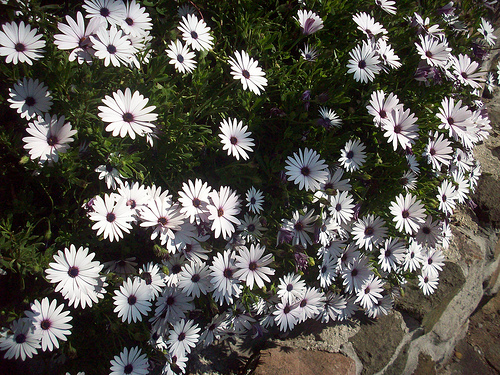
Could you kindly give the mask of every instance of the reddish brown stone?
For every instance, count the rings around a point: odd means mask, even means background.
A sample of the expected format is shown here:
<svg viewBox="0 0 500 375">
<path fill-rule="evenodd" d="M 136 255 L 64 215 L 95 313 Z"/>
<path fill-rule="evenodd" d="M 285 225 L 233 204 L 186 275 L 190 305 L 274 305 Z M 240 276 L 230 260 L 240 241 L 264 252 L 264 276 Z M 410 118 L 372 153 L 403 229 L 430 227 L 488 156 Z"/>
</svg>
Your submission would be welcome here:
<svg viewBox="0 0 500 375">
<path fill-rule="evenodd" d="M 310 351 L 302 349 L 292 349 L 281 347 L 261 351 L 259 363 L 255 371 L 255 375 L 325 375 L 355 375 L 355 364 L 353 360 L 339 353 L 332 353 L 320 351 Z"/>
</svg>

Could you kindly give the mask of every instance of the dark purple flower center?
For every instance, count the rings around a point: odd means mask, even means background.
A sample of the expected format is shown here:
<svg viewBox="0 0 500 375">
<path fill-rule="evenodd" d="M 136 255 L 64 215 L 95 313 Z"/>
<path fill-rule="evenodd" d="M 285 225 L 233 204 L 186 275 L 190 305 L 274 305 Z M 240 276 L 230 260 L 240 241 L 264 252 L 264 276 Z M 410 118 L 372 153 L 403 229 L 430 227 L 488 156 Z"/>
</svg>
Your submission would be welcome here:
<svg viewBox="0 0 500 375">
<path fill-rule="evenodd" d="M 369 294 L 370 292 L 370 287 L 366 287 L 364 291 L 365 294 Z"/>
<path fill-rule="evenodd" d="M 300 231 L 303 230 L 303 226 L 304 227 L 302 223 L 301 222 L 297 222 L 294 226 L 294 228 L 296 231 Z"/>
<path fill-rule="evenodd" d="M 128 112 L 126 114 L 125 112 L 122 116 L 123 121 L 127 122 L 129 123 L 134 121 L 134 115 L 132 113 Z"/>
<path fill-rule="evenodd" d="M 293 284 L 288 284 L 286 288 L 287 291 L 289 292 L 293 290 L 294 289 Z"/>
<path fill-rule="evenodd" d="M 159 219 L 158 217 L 158 224 L 159 224 L 164 227 L 168 224 L 168 219 L 164 217 L 160 217 Z"/>
<path fill-rule="evenodd" d="M 434 156 L 436 154 L 436 150 L 433 148 L 432 148 L 429 150 L 429 154 L 432 156 Z"/>
<path fill-rule="evenodd" d="M 462 72 L 461 75 L 465 80 L 466 78 L 467 80 L 468 76 L 466 72 Z"/>
<path fill-rule="evenodd" d="M 250 224 L 249 226 L 248 224 L 247 230 L 248 232 L 252 232 L 255 231 L 255 226 L 254 224 Z"/>
<path fill-rule="evenodd" d="M 173 274 L 176 274 L 180 272 L 181 270 L 181 266 L 178 264 L 174 264 L 176 265 L 173 265 L 171 270 Z"/>
<path fill-rule="evenodd" d="M 104 17 L 108 17 L 110 14 L 110 12 L 108 8 L 104 7 L 103 6 L 100 10 L 100 15 Z"/>
<path fill-rule="evenodd" d="M 132 209 L 134 209 L 137 205 L 135 200 L 131 199 L 127 201 L 126 205 L 130 207 Z"/>
<path fill-rule="evenodd" d="M 70 267 L 68 271 L 68 275 L 73 278 L 77 277 L 79 275 L 79 271 L 78 267 L 74 266 Z"/>
<path fill-rule="evenodd" d="M 254 271 L 257 269 L 257 263 L 255 262 L 250 262 L 249 266 L 249 270 Z"/>
<path fill-rule="evenodd" d="M 385 253 L 385 257 L 390 257 L 392 254 L 391 250 L 386 250 Z"/>
<path fill-rule="evenodd" d="M 249 79 L 250 78 L 250 74 L 247 70 L 243 70 L 241 74 L 242 74 L 245 79 Z"/>
<path fill-rule="evenodd" d="M 228 278 L 228 279 L 232 278 L 233 272 L 230 268 L 226 268 L 223 273 L 224 277 Z"/>
<path fill-rule="evenodd" d="M 116 218 L 116 215 L 115 214 L 111 212 L 106 215 L 106 220 L 109 222 L 114 222 Z"/>
<path fill-rule="evenodd" d="M 422 230 L 423 233 L 427 235 L 431 233 L 431 229 L 428 227 L 423 227 Z"/>
<path fill-rule="evenodd" d="M 190 253 L 192 250 L 192 244 L 186 244 L 184 250 L 186 253 Z"/>
<path fill-rule="evenodd" d="M 357 269 L 353 269 L 351 272 L 351 275 L 352 277 L 356 277 L 358 275 L 358 271 Z"/>
<path fill-rule="evenodd" d="M 340 203 L 337 203 L 335 207 L 335 210 L 339 212 L 340 211 L 342 210 L 342 207 Z"/>
<path fill-rule="evenodd" d="M 404 210 L 402 213 L 402 217 L 405 219 L 409 217 L 410 215 L 409 211 L 408 210 Z"/>
<path fill-rule="evenodd" d="M 25 335 L 21 333 L 16 336 L 15 335 L 15 339 L 16 343 L 20 344 L 25 342 L 26 341 L 26 337 Z"/>
<path fill-rule="evenodd" d="M 25 104 L 29 106 L 34 106 L 36 104 L 36 100 L 31 96 L 28 96 L 25 100 Z"/>
<path fill-rule="evenodd" d="M 218 217 L 222 217 L 224 214 L 224 210 L 221 208 L 220 207 L 217 211 Z"/>
<path fill-rule="evenodd" d="M 194 198 L 192 201 L 193 206 L 196 208 L 200 207 L 201 203 L 200 199 L 198 198 Z"/>
<path fill-rule="evenodd" d="M 304 299 L 300 302 L 300 307 L 305 307 L 307 305 L 307 301 L 308 300 Z"/>
<path fill-rule="evenodd" d="M 191 36 L 193 39 L 197 39 L 198 37 L 198 33 L 197 35 L 196 31 L 191 31 Z"/>
<path fill-rule="evenodd" d="M 447 198 L 447 196 L 443 194 L 442 197 L 442 201 L 445 202 L 446 202 Z"/>
<path fill-rule="evenodd" d="M 238 143 L 238 139 L 236 137 L 232 136 L 231 138 L 230 136 L 230 142 L 232 145 L 236 145 Z"/>
<path fill-rule="evenodd" d="M 349 151 L 348 152 L 346 156 L 346 158 L 351 159 L 353 158 L 354 154 L 355 153 L 351 150 Z"/>
<path fill-rule="evenodd" d="M 134 295 L 130 295 L 127 299 L 128 304 L 130 305 L 134 305 L 137 301 L 137 297 Z"/>
<path fill-rule="evenodd" d="M 183 341 L 185 339 L 186 335 L 184 332 L 181 332 L 178 337 L 178 341 Z"/>
<path fill-rule="evenodd" d="M 453 125 L 454 123 L 454 119 L 452 117 L 448 117 L 447 120 L 447 121 L 449 125 Z"/>
<path fill-rule="evenodd" d="M 433 57 L 433 55 L 431 51 L 426 51 L 426 54 L 425 52 L 426 57 L 431 58 Z"/>
<path fill-rule="evenodd" d="M 133 365 L 131 364 L 127 364 L 124 368 L 124 373 L 127 374 L 131 374 L 133 370 Z"/>
<path fill-rule="evenodd" d="M 54 135 L 50 135 L 47 139 L 47 144 L 50 146 L 54 146 L 58 144 L 58 138 Z"/>
<path fill-rule="evenodd" d="M 428 283 L 429 280 L 427 276 L 424 278 L 424 283 Z"/>
<path fill-rule="evenodd" d="M 370 227 L 366 227 L 364 233 L 367 236 L 372 236 L 374 233 L 374 228 Z"/>
<path fill-rule="evenodd" d="M 199 274 L 193 274 L 191 278 L 192 282 L 196 282 L 195 283 L 199 282 L 201 278 Z"/>
<path fill-rule="evenodd" d="M 15 46 L 15 50 L 18 52 L 22 52 L 26 50 L 26 46 L 22 43 L 17 43 Z"/>
<path fill-rule="evenodd" d="M 169 306 L 173 305 L 175 302 L 175 298 L 173 296 L 169 296 L 166 300 L 166 304 Z"/>
<path fill-rule="evenodd" d="M 310 174 L 310 169 L 306 166 L 305 166 L 301 168 L 301 174 L 305 176 L 309 176 Z"/>
<path fill-rule="evenodd" d="M 250 200 L 250 204 L 254 205 L 256 202 L 255 196 L 254 198 L 253 196 Z"/>
<path fill-rule="evenodd" d="M 45 319 L 41 321 L 40 326 L 42 330 L 48 330 L 52 325 L 51 321 L 47 319 Z"/>
<path fill-rule="evenodd" d="M 177 57 L 177 60 L 182 64 L 184 62 L 184 58 L 183 56 L 179 54 Z"/>
<path fill-rule="evenodd" d="M 366 68 L 367 65 L 365 61 L 364 60 L 360 60 L 358 64 L 358 66 L 361 70 L 362 69 Z"/>
<path fill-rule="evenodd" d="M 142 277 L 147 285 L 150 285 L 152 282 L 152 277 L 150 273 L 148 272 L 143 272 L 142 275 Z"/>
<path fill-rule="evenodd" d="M 382 109 L 379 114 L 381 118 L 386 118 L 387 116 L 387 112 L 383 109 Z"/>
<path fill-rule="evenodd" d="M 107 51 L 111 54 L 115 54 L 117 50 L 115 46 L 113 45 L 108 45 L 107 47 Z"/>
<path fill-rule="evenodd" d="M 130 26 L 132 26 L 134 23 L 133 19 L 132 19 L 129 17 L 128 16 L 125 20 L 126 23 Z"/>
<path fill-rule="evenodd" d="M 398 124 L 399 125 L 394 126 L 394 133 L 398 134 L 401 133 L 402 127 L 402 126 Z"/>
<path fill-rule="evenodd" d="M 284 313 L 287 314 L 291 311 L 291 309 L 289 305 L 286 305 L 283 310 Z"/>
<path fill-rule="evenodd" d="M 428 262 L 429 265 L 433 263 L 433 259 L 431 257 L 430 259 L 429 257 Z"/>
<path fill-rule="evenodd" d="M 110 173 L 112 172 L 114 167 L 112 165 L 108 164 L 107 163 L 105 167 L 107 172 Z"/>
</svg>

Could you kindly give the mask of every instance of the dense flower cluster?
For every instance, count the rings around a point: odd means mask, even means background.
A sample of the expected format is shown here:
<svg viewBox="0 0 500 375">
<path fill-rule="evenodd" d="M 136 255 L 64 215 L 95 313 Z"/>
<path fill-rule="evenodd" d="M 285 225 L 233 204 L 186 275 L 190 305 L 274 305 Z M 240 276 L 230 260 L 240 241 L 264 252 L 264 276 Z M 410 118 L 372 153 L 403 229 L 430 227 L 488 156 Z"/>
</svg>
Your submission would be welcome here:
<svg viewBox="0 0 500 375">
<path fill-rule="evenodd" d="M 350 46 L 341 54 L 328 44 L 330 21 L 326 14 L 301 7 L 284 21 L 304 48 L 291 44 L 285 60 L 275 61 L 273 46 L 259 51 L 245 28 L 234 47 L 214 31 L 217 16 L 203 17 L 203 11 L 186 5 L 179 8 L 178 20 L 158 21 L 136 0 L 86 0 L 47 33 L 23 21 L 4 23 L 0 32 L 0 54 L 9 66 L 21 64 L 40 66 L 52 42 L 57 49 L 51 56 L 86 74 L 96 70 L 110 79 L 92 92 L 92 82 L 73 82 L 69 88 L 31 78 L 37 71 L 21 68 L 27 77 L 16 78 L 9 91 L 10 108 L 28 122 L 23 142 L 37 174 L 75 173 L 68 181 L 80 194 L 61 194 L 61 200 L 75 199 L 77 214 L 67 219 L 75 233 L 60 236 L 44 274 L 60 301 L 46 297 L 32 301 L 30 308 L 0 336 L 0 350 L 5 350 L 5 357 L 25 360 L 41 351 L 53 351 L 71 335 L 73 311 L 104 309 L 112 331 L 124 323 L 148 328 L 150 339 L 125 348 L 107 360 L 112 374 L 147 374 L 150 368 L 146 352 L 155 351 L 164 357 L 163 374 L 184 373 L 191 351 L 235 335 L 261 335 L 272 329 L 288 331 L 310 318 L 326 322 L 349 320 L 358 309 L 371 318 L 387 315 L 410 278 L 426 296 L 436 292 L 451 236 L 449 219 L 460 204 L 470 203 L 469 194 L 475 190 L 481 169 L 471 150 L 487 138 L 491 127 L 478 91 L 486 80 L 479 57 L 457 47 L 453 38 L 463 32 L 453 10 L 432 20 L 415 12 L 409 17 L 400 16 L 393 0 L 377 0 L 372 12 L 356 11 L 344 18 L 349 25 Z M 333 65 L 347 88 L 331 99 L 332 92 L 316 95 L 316 80 L 326 79 L 324 68 Z M 492 25 L 478 16 L 476 44 L 486 48 L 495 44 Z M 279 83 L 280 72 L 293 56 L 297 78 L 290 89 Z M 425 108 L 412 98 L 439 86 L 439 101 Z M 400 86 L 377 83 L 391 78 L 408 80 Z M 404 41 L 392 29 L 405 24 Z M 213 105 L 224 95 L 238 101 Z M 281 108 L 294 97 L 295 102 L 288 114 Z M 88 100 L 81 106 L 70 101 L 73 96 Z M 183 97 L 183 105 L 173 105 L 176 96 Z M 128 334 L 139 342 L 138 329 Z M 50 114 L 67 108 L 66 116 Z M 75 178 L 79 164 L 84 172 Z"/>
</svg>

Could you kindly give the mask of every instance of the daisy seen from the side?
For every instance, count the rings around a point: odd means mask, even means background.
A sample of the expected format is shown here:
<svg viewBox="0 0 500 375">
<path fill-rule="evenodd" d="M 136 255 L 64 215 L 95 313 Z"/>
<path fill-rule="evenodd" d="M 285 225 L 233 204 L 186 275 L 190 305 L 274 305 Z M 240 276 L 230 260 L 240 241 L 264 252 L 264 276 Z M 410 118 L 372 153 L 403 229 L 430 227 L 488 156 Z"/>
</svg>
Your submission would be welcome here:
<svg viewBox="0 0 500 375">
<path fill-rule="evenodd" d="M 18 62 L 33 65 L 33 61 L 39 60 L 42 56 L 43 52 L 42 48 L 45 47 L 46 43 L 42 38 L 43 34 L 37 34 L 37 28 L 32 29 L 30 25 L 21 21 L 18 25 L 16 22 L 6 23 L 2 25 L 2 31 L 0 31 L 0 56 L 6 56 L 5 62 L 10 63 L 17 64 Z"/>
<path fill-rule="evenodd" d="M 393 92 L 388 94 L 387 99 L 384 90 L 378 90 L 373 92 L 372 92 L 369 104 L 366 107 L 369 113 L 373 116 L 375 124 L 380 125 L 382 121 L 387 119 L 389 113 L 394 110 L 398 109 L 402 107 L 397 96 Z"/>
<path fill-rule="evenodd" d="M 223 150 L 227 150 L 228 154 L 234 156 L 238 161 L 240 157 L 245 160 L 249 159 L 249 156 L 247 152 L 253 152 L 252 147 L 255 145 L 251 137 L 252 133 L 247 131 L 248 127 L 246 124 L 244 127 L 242 122 L 232 118 L 222 119 L 219 128 L 221 132 L 219 136 L 223 145 Z"/>
<path fill-rule="evenodd" d="M 132 94 L 130 88 L 126 88 L 124 93 L 120 90 L 113 93 L 113 97 L 106 95 L 102 101 L 105 106 L 99 106 L 99 117 L 105 122 L 109 124 L 106 127 L 106 131 L 111 132 L 113 136 L 119 136 L 123 138 L 128 134 L 134 140 L 136 135 L 143 136 L 152 132 L 155 126 L 152 122 L 157 120 L 158 115 L 152 112 L 157 106 L 146 106 L 149 100 L 142 95 L 137 90 Z"/>
<path fill-rule="evenodd" d="M 52 105 L 52 97 L 43 82 L 39 83 L 38 79 L 34 80 L 30 78 L 27 80 L 25 76 L 22 81 L 20 80 L 15 84 L 13 88 L 9 89 L 9 96 L 11 97 L 6 100 L 11 103 L 10 107 L 16 110 L 18 114 L 20 114 L 21 118 L 25 118 L 28 120 L 37 116 L 37 115 L 42 116 L 49 111 Z"/>
<path fill-rule="evenodd" d="M 244 90 L 249 90 L 259 96 L 264 89 L 268 82 L 265 76 L 265 72 L 258 65 L 258 61 L 250 57 L 246 51 L 235 51 L 234 56 L 229 58 L 229 63 L 231 67 L 233 78 L 237 80 L 239 79 L 242 85 Z"/>
<path fill-rule="evenodd" d="M 321 125 L 327 129 L 329 129 L 332 127 L 340 127 L 342 123 L 342 121 L 335 111 L 325 107 L 320 107 L 319 112 L 319 113 L 321 117 L 318 121 Z"/>
<path fill-rule="evenodd" d="M 70 147 L 69 143 L 74 142 L 72 136 L 76 134 L 78 130 L 72 129 L 70 122 L 65 122 L 65 117 L 50 116 L 47 112 L 44 118 L 41 117 L 28 124 L 27 132 L 32 136 L 22 138 L 25 143 L 24 148 L 28 150 L 32 160 L 39 158 L 41 163 L 47 161 L 56 163 L 59 159 L 59 154 L 66 153 Z"/>
<path fill-rule="evenodd" d="M 301 28 L 304 35 L 309 35 L 314 33 L 320 30 L 324 27 L 322 18 L 314 12 L 300 9 L 297 14 L 297 16 L 293 18 L 298 22 Z"/>
<path fill-rule="evenodd" d="M 225 301 L 229 304 L 233 304 L 235 298 L 239 297 L 243 288 L 238 278 L 235 277 L 235 274 L 238 269 L 236 266 L 236 259 L 232 251 L 228 249 L 223 252 L 225 253 L 218 253 L 213 259 L 212 264 L 210 267 L 211 272 L 210 274 L 211 278 L 210 282 L 214 285 L 214 296 L 221 306 Z"/>
</svg>

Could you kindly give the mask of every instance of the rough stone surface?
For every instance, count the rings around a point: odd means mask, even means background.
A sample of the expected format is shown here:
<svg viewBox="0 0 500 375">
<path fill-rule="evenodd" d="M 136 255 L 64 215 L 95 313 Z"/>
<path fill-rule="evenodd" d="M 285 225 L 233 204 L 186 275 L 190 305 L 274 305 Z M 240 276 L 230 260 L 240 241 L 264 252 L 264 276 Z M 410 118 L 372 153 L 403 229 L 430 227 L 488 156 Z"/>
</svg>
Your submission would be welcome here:
<svg viewBox="0 0 500 375">
<path fill-rule="evenodd" d="M 394 312 L 386 316 L 382 316 L 374 322 L 365 320 L 359 333 L 349 340 L 355 349 L 363 365 L 363 374 L 372 374 L 383 369 L 395 352 L 405 333 L 402 328 L 403 320 L 401 314 Z"/>
<path fill-rule="evenodd" d="M 321 375 L 356 375 L 355 364 L 353 360 L 341 354 L 316 351 L 310 351 L 302 349 L 287 349 L 284 347 L 279 347 L 261 351 L 260 355 L 259 364 L 254 373 L 256 375 Z"/>
</svg>

